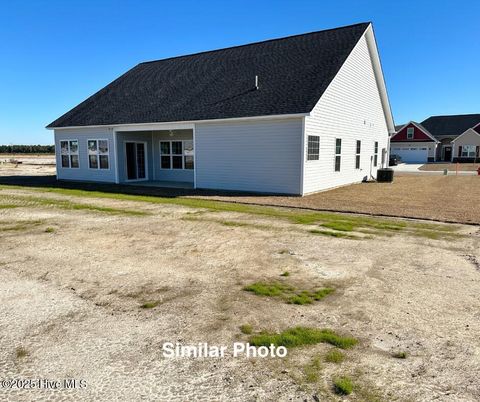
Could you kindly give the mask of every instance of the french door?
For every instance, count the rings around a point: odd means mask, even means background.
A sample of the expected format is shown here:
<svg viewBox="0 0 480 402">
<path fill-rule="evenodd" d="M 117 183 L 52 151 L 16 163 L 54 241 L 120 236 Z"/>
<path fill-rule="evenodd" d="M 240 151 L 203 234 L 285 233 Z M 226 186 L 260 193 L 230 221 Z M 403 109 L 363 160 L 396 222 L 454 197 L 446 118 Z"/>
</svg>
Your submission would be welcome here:
<svg viewBox="0 0 480 402">
<path fill-rule="evenodd" d="M 146 151 L 146 142 L 125 142 L 126 168 L 127 180 L 147 180 Z"/>
</svg>

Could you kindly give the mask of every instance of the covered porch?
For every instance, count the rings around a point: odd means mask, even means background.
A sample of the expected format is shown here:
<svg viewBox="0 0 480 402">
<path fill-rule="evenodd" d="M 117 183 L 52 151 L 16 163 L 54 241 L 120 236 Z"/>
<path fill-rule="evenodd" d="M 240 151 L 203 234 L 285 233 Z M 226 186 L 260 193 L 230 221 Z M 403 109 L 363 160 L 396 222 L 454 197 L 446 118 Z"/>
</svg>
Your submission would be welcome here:
<svg viewBox="0 0 480 402">
<path fill-rule="evenodd" d="M 195 188 L 195 160 L 194 137 L 194 127 L 143 130 L 126 128 L 120 128 L 114 131 L 117 164 L 116 182 L 122 184 L 129 184 L 153 187 L 159 187 L 191 189 Z"/>
</svg>

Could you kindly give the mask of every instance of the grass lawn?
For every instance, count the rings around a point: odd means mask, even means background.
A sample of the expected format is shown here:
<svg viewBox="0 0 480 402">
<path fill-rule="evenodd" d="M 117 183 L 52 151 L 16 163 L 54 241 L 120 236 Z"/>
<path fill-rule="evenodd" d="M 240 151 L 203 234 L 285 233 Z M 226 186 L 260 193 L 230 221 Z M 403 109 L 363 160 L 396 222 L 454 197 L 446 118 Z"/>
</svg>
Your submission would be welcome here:
<svg viewBox="0 0 480 402">
<path fill-rule="evenodd" d="M 420 167 L 419 170 L 426 171 L 442 171 L 447 168 L 449 172 L 457 170 L 457 163 L 429 163 Z M 458 171 L 476 171 L 480 166 L 480 161 L 477 163 L 458 163 Z"/>
</svg>

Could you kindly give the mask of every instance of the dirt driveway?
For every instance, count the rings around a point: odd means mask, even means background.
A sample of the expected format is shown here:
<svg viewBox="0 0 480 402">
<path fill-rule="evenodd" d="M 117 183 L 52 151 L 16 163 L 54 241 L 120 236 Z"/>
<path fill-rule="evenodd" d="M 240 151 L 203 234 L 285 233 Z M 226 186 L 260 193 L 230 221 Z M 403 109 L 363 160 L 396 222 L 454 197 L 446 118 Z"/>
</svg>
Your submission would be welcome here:
<svg viewBox="0 0 480 402">
<path fill-rule="evenodd" d="M 55 390 L 0 389 L 0 399 L 21 401 L 40 400 L 239 400 L 243 401 L 344 400 L 333 392 L 333 379 L 347 375 L 356 385 L 348 400 L 409 400 L 478 401 L 480 368 L 480 298 L 480 234 L 475 226 L 430 226 L 419 223 L 324 215 L 297 215 L 297 211 L 252 209 L 249 213 L 181 205 L 56 194 L 32 190 L 0 189 L 0 359 L 3 379 L 85 379 L 87 388 Z M 343 351 L 344 362 L 326 358 L 336 348 L 326 343 L 291 348 L 286 358 L 166 358 L 160 353 L 164 341 L 189 345 L 201 342 L 226 346 L 251 339 L 240 326 L 250 324 L 254 335 L 261 331 L 279 332 L 292 327 L 328 328 L 341 335 L 355 337 L 359 344 Z M 328 286 L 335 288 L 334 293 L 317 302 L 305 305 L 289 304 L 277 297 L 258 296 L 242 289 L 258 281 L 288 285 L 301 289 Z M 332 235 L 341 232 L 350 237 Z"/>
</svg>

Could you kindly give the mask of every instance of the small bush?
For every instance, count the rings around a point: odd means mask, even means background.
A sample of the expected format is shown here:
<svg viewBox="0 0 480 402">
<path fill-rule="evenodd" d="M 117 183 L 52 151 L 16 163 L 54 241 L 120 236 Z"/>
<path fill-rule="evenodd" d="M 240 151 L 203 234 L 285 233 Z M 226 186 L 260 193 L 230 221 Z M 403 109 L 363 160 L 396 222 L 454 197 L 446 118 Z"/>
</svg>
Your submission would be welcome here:
<svg viewBox="0 0 480 402">
<path fill-rule="evenodd" d="M 143 309 L 149 309 L 157 307 L 160 303 L 160 301 L 149 301 L 151 302 L 146 302 L 141 305 L 140 307 Z"/>
<path fill-rule="evenodd" d="M 332 349 L 327 353 L 325 357 L 325 361 L 332 363 L 341 363 L 345 358 L 345 357 L 344 353 L 337 349 Z"/>
<path fill-rule="evenodd" d="M 280 275 L 280 276 L 285 277 L 291 276 L 289 275 L 291 274 L 287 271 L 286 271 L 281 274 Z"/>
<path fill-rule="evenodd" d="M 343 337 L 328 329 L 320 329 L 305 327 L 293 327 L 295 328 L 290 328 L 280 333 L 270 333 L 264 332 L 257 335 L 252 335 L 249 340 L 249 343 L 254 346 L 269 346 L 272 344 L 276 346 L 295 347 L 305 345 L 310 345 L 320 343 L 328 343 L 343 349 L 349 348 L 353 346 L 357 343 L 357 339 L 350 337 Z"/>
<path fill-rule="evenodd" d="M 397 351 L 399 352 L 395 352 L 391 355 L 395 358 L 400 359 L 406 359 L 407 357 L 407 353 L 403 351 Z"/>
<path fill-rule="evenodd" d="M 245 334 L 249 335 L 253 333 L 253 329 L 251 325 L 247 324 L 245 324 L 240 326 L 240 331 L 244 334 Z"/>
<path fill-rule="evenodd" d="M 55 228 L 51 227 L 48 227 L 45 229 L 45 233 L 53 233 L 55 232 Z"/>
<path fill-rule="evenodd" d="M 341 377 L 334 379 L 333 384 L 335 393 L 339 395 L 348 395 L 352 393 L 354 387 L 353 383 L 349 377 Z"/>
</svg>

